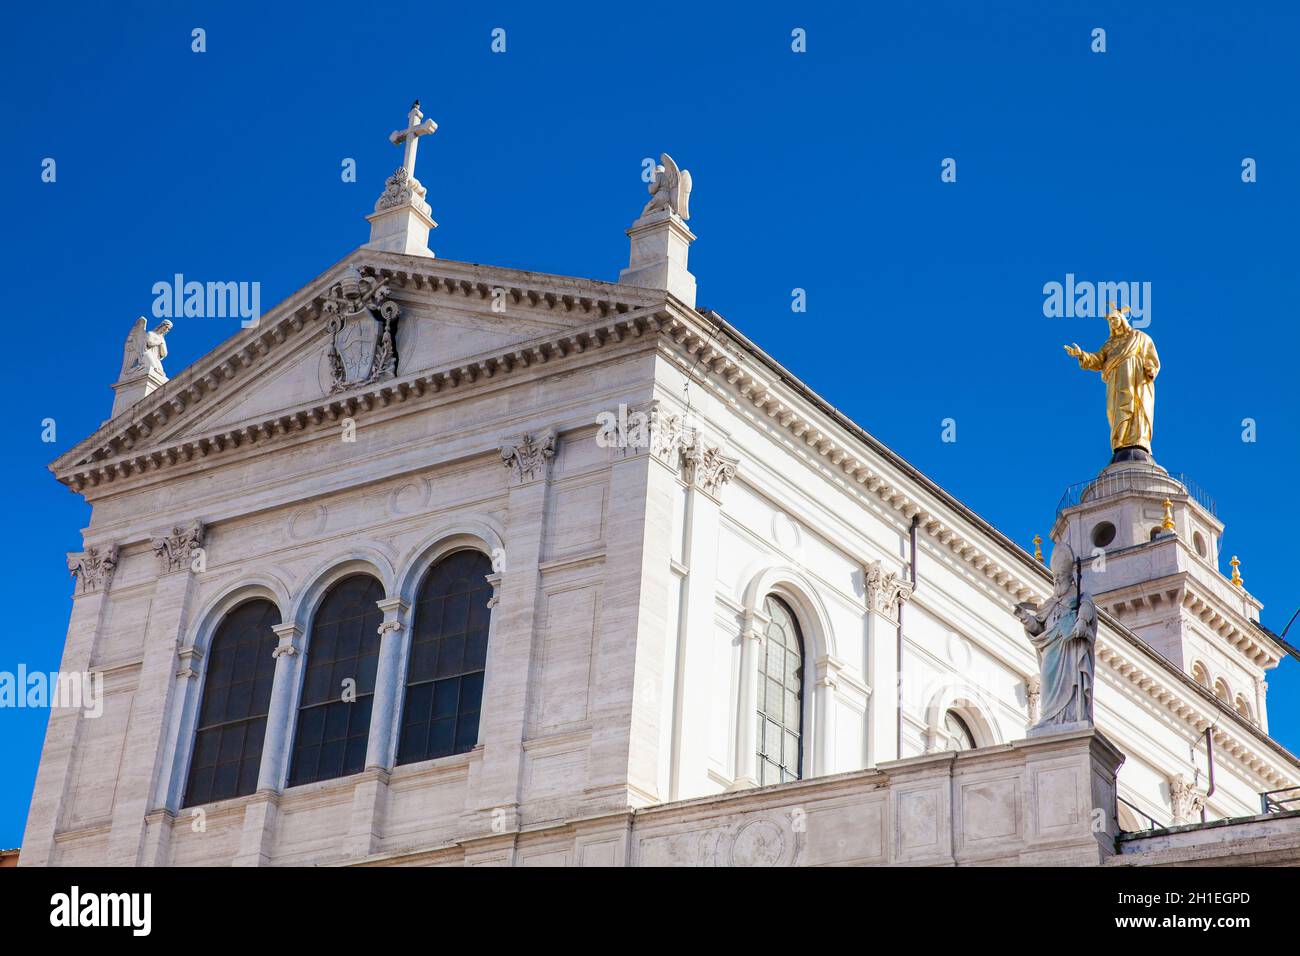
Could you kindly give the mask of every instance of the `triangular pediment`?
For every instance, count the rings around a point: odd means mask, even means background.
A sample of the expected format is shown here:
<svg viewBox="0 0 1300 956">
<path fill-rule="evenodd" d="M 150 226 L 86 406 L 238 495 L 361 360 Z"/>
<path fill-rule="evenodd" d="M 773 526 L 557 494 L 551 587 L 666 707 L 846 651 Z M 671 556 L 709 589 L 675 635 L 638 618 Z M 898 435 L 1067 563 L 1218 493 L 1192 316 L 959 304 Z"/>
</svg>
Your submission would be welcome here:
<svg viewBox="0 0 1300 956">
<path fill-rule="evenodd" d="M 65 481 L 81 468 L 225 433 L 237 435 L 284 414 L 298 414 L 332 398 L 388 380 L 400 382 L 420 373 L 502 355 L 613 319 L 662 309 L 665 293 L 608 283 L 362 249 L 356 251 L 263 316 L 257 327 L 244 329 L 108 422 L 50 466 Z M 395 304 L 395 368 L 370 365 L 386 322 L 380 309 L 349 310 L 331 312 L 327 305 L 360 274 L 366 288 L 384 286 L 385 300 Z M 333 368 L 345 357 L 346 373 L 340 378 Z"/>
</svg>

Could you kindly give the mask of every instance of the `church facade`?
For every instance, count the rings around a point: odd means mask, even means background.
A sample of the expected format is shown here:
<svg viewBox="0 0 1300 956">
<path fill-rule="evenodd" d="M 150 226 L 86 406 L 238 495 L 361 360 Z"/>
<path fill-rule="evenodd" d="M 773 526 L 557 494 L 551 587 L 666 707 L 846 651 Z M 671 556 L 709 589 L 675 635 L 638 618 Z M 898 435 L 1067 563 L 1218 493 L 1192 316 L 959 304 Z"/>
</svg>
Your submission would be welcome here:
<svg viewBox="0 0 1300 956">
<path fill-rule="evenodd" d="M 1262 796 L 1300 786 L 1300 762 L 1267 735 L 1267 674 L 1287 648 L 1259 623 L 1259 601 L 1218 571 L 1219 521 L 1208 499 L 1152 462 L 1122 462 L 1063 498 L 1051 537 L 1086 556 L 1082 583 L 1097 603 L 1095 728 L 1027 740 L 1042 698 L 1037 660 L 1014 609 L 1049 596 L 1052 578 L 1037 560 L 816 395 L 716 312 L 698 310 L 688 265 L 690 176 L 666 157 L 630 235 L 629 266 L 615 283 L 446 261 L 428 250 L 431 211 L 414 171 L 417 143 L 435 127 L 415 109 L 395 140 L 407 151 L 370 217 L 371 240 L 201 360 L 167 379 L 163 330 L 135 329 L 110 421 L 51 465 L 58 479 L 93 505 L 82 550 L 68 556 L 75 589 L 62 672 L 103 675 L 103 715 L 53 711 L 21 854 L 22 865 L 516 864 L 521 865 L 773 864 L 1134 861 L 1126 831 L 1161 833 L 1160 853 L 1178 853 L 1178 829 L 1224 818 L 1251 818 L 1252 837 L 1272 847 L 1294 836 Z"/>
</svg>

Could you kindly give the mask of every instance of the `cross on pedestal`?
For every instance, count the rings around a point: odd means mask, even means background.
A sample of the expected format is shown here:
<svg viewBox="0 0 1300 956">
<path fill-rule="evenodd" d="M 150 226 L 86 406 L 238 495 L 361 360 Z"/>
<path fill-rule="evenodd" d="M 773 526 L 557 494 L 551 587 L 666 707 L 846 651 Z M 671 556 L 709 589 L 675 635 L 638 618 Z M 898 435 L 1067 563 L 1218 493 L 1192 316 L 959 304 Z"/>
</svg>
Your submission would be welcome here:
<svg viewBox="0 0 1300 956">
<path fill-rule="evenodd" d="M 415 164 L 419 137 L 434 133 L 438 125 L 431 119 L 421 122 L 423 116 L 418 98 L 413 104 L 408 115 L 408 128 L 390 133 L 390 141 L 396 145 L 406 144 L 403 165 L 411 179 L 415 179 Z"/>
</svg>

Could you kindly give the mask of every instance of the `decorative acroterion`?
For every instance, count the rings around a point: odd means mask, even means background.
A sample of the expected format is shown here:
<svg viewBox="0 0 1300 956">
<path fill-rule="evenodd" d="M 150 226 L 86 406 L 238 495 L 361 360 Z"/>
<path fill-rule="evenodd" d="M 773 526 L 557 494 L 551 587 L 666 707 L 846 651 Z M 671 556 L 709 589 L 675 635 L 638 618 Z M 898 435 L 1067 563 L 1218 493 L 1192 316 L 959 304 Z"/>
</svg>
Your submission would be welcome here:
<svg viewBox="0 0 1300 956">
<path fill-rule="evenodd" d="M 428 247 L 428 232 L 438 224 L 431 219 L 431 209 L 425 200 L 426 190 L 415 176 L 415 166 L 419 139 L 436 131 L 438 126 L 432 119 L 424 120 L 418 98 L 408 113 L 406 129 L 392 131 L 389 141 L 404 148 L 403 162 L 386 181 L 384 191 L 376 202 L 374 210 L 367 218 L 371 225 L 371 236 L 366 248 L 384 251 L 433 257 Z"/>
<path fill-rule="evenodd" d="M 1237 556 L 1233 555 L 1229 563 L 1232 569 L 1231 583 L 1238 588 L 1244 588 L 1244 583 L 1239 570 L 1240 562 Z"/>
<path fill-rule="evenodd" d="M 689 245 L 696 238 L 687 226 L 692 179 L 689 171 L 679 168 L 670 155 L 663 153 L 647 187 L 651 197 L 627 233 L 631 241 L 629 264 L 619 275 L 620 284 L 667 291 L 689 308 L 694 308 L 696 299 L 696 282 L 687 267 Z"/>
<path fill-rule="evenodd" d="M 1034 556 L 1035 560 L 1041 563 L 1045 563 L 1044 556 L 1041 547 L 1042 539 L 1041 535 L 1036 534 L 1032 540 L 1034 547 Z"/>
<path fill-rule="evenodd" d="M 1163 501 L 1164 513 L 1161 527 L 1163 531 L 1171 532 L 1175 530 L 1175 525 L 1172 510 L 1172 501 L 1167 498 Z"/>
<path fill-rule="evenodd" d="M 117 381 L 113 386 L 115 398 L 112 414 L 116 416 L 119 412 L 141 400 L 168 380 L 161 361 L 167 356 L 166 336 L 173 326 L 171 320 L 164 320 L 151 330 L 147 330 L 147 319 L 142 315 L 135 321 L 125 341 L 122 367 Z"/>
</svg>

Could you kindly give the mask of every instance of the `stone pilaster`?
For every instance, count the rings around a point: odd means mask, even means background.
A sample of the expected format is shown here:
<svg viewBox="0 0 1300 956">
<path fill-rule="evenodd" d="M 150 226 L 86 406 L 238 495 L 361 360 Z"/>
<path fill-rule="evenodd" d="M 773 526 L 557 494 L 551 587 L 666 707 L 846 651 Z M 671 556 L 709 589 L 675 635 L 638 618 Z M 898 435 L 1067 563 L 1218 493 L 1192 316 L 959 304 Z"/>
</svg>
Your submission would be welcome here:
<svg viewBox="0 0 1300 956">
<path fill-rule="evenodd" d="M 678 631 L 675 676 L 676 698 L 672 788 L 665 800 L 700 795 L 695 789 L 685 793 L 679 783 L 684 780 L 695 782 L 696 787 L 707 778 L 710 707 L 713 642 L 717 639 L 716 613 L 717 565 L 721 517 L 720 496 L 723 487 L 735 472 L 735 460 L 722 455 L 717 448 L 695 440 L 685 450 L 684 472 L 686 480 L 684 559 L 686 566 Z"/>
<path fill-rule="evenodd" d="M 732 789 L 741 789 L 758 786 L 757 751 L 757 704 L 759 663 L 764 652 L 765 630 L 771 620 L 757 608 L 744 611 L 741 628 L 740 669 L 740 692 L 737 711 L 736 766 Z"/>
<path fill-rule="evenodd" d="M 484 702 L 479 735 L 483 756 L 468 798 L 462 830 L 467 836 L 493 833 L 493 826 L 511 832 L 518 830 L 524 738 L 527 730 L 530 676 L 537 637 L 537 618 L 546 509 L 552 463 L 559 449 L 558 434 L 552 429 L 539 434 L 520 435 L 505 441 L 500 448 L 501 461 L 507 471 L 508 493 L 504 564 L 494 596 L 489 639 L 489 662 L 484 690 Z"/>
<path fill-rule="evenodd" d="M 87 719 L 79 709 L 53 708 L 50 714 L 36 780 L 23 838 L 20 865 L 48 866 L 57 863 L 54 840 L 67 802 L 72 760 L 82 721 Z M 82 588 L 83 581 L 78 580 L 60 669 L 61 673 L 88 674 L 96 640 L 101 628 L 108 595 L 102 586 L 89 591 Z"/>
<path fill-rule="evenodd" d="M 911 586 L 901 580 L 899 572 L 888 571 L 878 562 L 874 562 L 864 570 L 866 596 L 868 681 L 871 687 L 869 710 L 867 752 L 869 766 L 899 758 L 898 724 L 902 702 L 902 689 L 899 685 L 899 612 L 901 604 L 911 597 Z"/>
<path fill-rule="evenodd" d="M 258 778 L 258 789 L 279 792 L 283 790 L 288 773 L 289 749 L 296 717 L 296 703 L 300 670 L 302 666 L 303 631 L 294 621 L 272 627 L 279 641 L 273 653 L 276 663 Z"/>
<path fill-rule="evenodd" d="M 239 848 L 233 861 L 234 866 L 265 866 L 269 864 L 278 811 L 279 796 L 275 791 L 259 789 L 245 806 Z"/>
<path fill-rule="evenodd" d="M 645 507 L 615 507 L 609 514 L 601 622 L 593 663 L 592 737 L 585 811 L 593 813 L 662 801 L 659 784 L 663 723 L 667 716 L 663 701 L 669 635 L 672 575 L 665 572 L 671 555 L 672 503 L 678 488 L 676 476 L 643 453 L 612 463 L 608 496 L 612 502 L 645 502 Z"/>
<path fill-rule="evenodd" d="M 120 768 L 107 859 L 108 865 L 137 866 L 144 843 L 146 813 L 157 808 L 153 790 L 156 780 L 161 794 L 167 791 L 166 769 L 171 767 L 170 743 L 164 733 L 177 683 L 177 652 L 187 621 L 194 576 L 188 563 L 182 563 L 174 572 L 161 574 L 156 583 L 150 607 L 142 661 Z"/>
<path fill-rule="evenodd" d="M 379 628 L 381 637 L 377 665 L 376 680 L 367 750 L 366 767 L 391 771 L 393 765 L 399 732 L 398 717 L 405 688 L 405 669 L 408 658 L 411 638 L 408 619 L 409 605 L 399 596 L 378 601 L 378 605 L 384 616 Z"/>
</svg>

